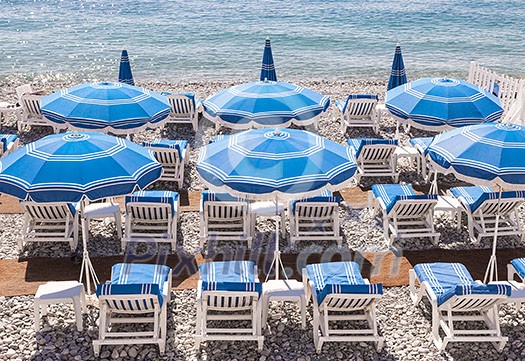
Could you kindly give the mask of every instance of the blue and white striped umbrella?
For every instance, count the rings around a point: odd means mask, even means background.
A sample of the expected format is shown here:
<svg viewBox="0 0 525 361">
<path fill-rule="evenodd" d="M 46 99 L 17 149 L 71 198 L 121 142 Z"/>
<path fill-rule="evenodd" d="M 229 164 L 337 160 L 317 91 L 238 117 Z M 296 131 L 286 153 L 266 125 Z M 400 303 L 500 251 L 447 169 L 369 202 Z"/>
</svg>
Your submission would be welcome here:
<svg viewBox="0 0 525 361">
<path fill-rule="evenodd" d="M 491 122 L 472 126 L 467 126 L 437 135 L 427 149 L 427 153 L 436 169 L 443 173 L 452 173 L 458 178 L 474 184 L 492 186 L 497 185 L 506 190 L 525 190 L 525 128 L 516 124 L 496 123 Z"/>
<path fill-rule="evenodd" d="M 235 134 L 207 145 L 201 148 L 196 167 L 198 174 L 205 184 L 215 190 L 229 192 L 237 196 L 255 199 L 272 200 L 276 199 L 291 200 L 319 194 L 326 189 L 336 191 L 352 183 L 357 167 L 353 153 L 349 148 L 307 131 L 288 129 L 284 130 L 272 129 L 255 129 Z"/>
<path fill-rule="evenodd" d="M 502 116 L 503 109 L 498 98 L 473 84 L 458 79 L 436 78 L 423 78 L 386 91 L 386 106 L 392 114 L 402 122 L 413 126 L 417 128 L 432 131 L 442 131 L 464 126 L 496 121 Z"/>
<path fill-rule="evenodd" d="M 407 79 L 406 74 L 404 63 L 401 50 L 400 44 L 396 44 L 395 52 L 392 64 L 391 73 L 388 85 L 387 90 L 390 90 L 401 85 L 407 83 Z"/>
<path fill-rule="evenodd" d="M 275 69 L 273 57 L 271 48 L 270 37 L 267 37 L 265 41 L 265 45 L 262 62 L 262 66 L 260 78 L 261 82 L 266 80 L 271 81 L 277 81 L 277 77 Z"/>
<path fill-rule="evenodd" d="M 302 126 L 314 123 L 318 120 L 318 116 L 328 108 L 330 101 L 329 96 L 324 96 L 307 88 L 284 82 L 262 81 L 244 83 L 221 91 L 209 97 L 203 102 L 204 114 L 207 118 L 216 123 L 234 129 L 242 129 L 272 127 L 287 127 L 292 123 Z"/>
<path fill-rule="evenodd" d="M 85 83 L 53 93 L 42 98 L 41 113 L 52 122 L 58 124 L 57 127 L 111 132 L 115 134 L 130 134 L 149 127 L 153 128 L 162 125 L 162 121 L 169 115 L 170 105 L 165 97 L 147 89 L 121 83 L 112 83 L 103 82 L 99 83 Z"/>
<path fill-rule="evenodd" d="M 156 160 L 152 152 L 128 140 L 99 133 L 88 132 L 86 133 L 67 133 L 50 135 L 20 148 L 0 159 L 0 193 L 5 193 L 23 200 L 31 200 L 37 202 L 77 202 L 83 199 L 95 200 L 107 197 L 129 194 L 136 188 L 145 188 L 161 176 L 163 167 Z"/>
<path fill-rule="evenodd" d="M 122 52 L 120 62 L 119 71 L 118 82 L 124 83 L 130 85 L 135 85 L 132 73 L 128 55 L 127 50 L 122 50 Z"/>
</svg>

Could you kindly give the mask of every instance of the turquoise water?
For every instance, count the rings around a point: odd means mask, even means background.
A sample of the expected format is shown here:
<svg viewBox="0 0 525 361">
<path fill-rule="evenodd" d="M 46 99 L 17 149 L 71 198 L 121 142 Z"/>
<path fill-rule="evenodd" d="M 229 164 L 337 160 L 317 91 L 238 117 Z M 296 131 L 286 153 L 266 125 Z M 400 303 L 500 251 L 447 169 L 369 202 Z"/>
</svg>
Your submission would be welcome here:
<svg viewBox="0 0 525 361">
<path fill-rule="evenodd" d="M 9 80 L 26 77 L 113 79 L 118 72 L 118 57 L 122 48 L 128 48 L 135 77 L 142 80 L 241 79 L 258 77 L 265 35 L 270 35 L 278 74 L 281 81 L 308 78 L 321 79 L 339 79 L 377 77 L 387 78 L 396 41 L 401 42 L 409 79 L 424 75 L 464 75 L 468 70 L 469 61 L 474 60 L 493 69 L 516 76 L 525 76 L 525 0 L 476 1 L 464 0 L 347 1 L 311 0 L 265 1 L 261 0 L 231 1 L 154 1 L 144 0 L 38 1 L 0 1 L 0 79 Z"/>
</svg>

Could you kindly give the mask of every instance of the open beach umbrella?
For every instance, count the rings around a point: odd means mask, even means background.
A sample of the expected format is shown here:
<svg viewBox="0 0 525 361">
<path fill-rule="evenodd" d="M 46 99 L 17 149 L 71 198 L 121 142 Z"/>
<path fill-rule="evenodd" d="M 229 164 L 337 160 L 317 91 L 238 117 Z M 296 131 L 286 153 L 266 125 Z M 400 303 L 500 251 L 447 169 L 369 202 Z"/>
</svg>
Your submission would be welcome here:
<svg viewBox="0 0 525 361">
<path fill-rule="evenodd" d="M 278 200 L 288 201 L 318 195 L 326 189 L 333 191 L 355 184 L 353 179 L 357 166 L 353 153 L 349 148 L 307 131 L 287 129 L 255 129 L 231 135 L 201 148 L 196 166 L 197 172 L 203 183 L 213 190 L 224 191 L 243 198 L 266 200 L 274 200 L 277 206 Z M 274 263 L 280 264 L 280 256 L 278 242 L 279 227 L 276 226 L 277 242 Z"/>
<path fill-rule="evenodd" d="M 162 125 L 165 118 L 169 115 L 170 105 L 165 97 L 155 92 L 142 88 L 122 83 L 101 82 L 97 83 L 85 83 L 53 93 L 42 98 L 41 112 L 50 121 L 57 124 L 57 128 L 71 128 L 81 130 L 89 130 L 109 132 L 116 134 L 132 134 L 146 128 L 154 128 Z"/>
<path fill-rule="evenodd" d="M 242 129 L 270 127 L 287 127 L 292 123 L 302 126 L 314 123 L 318 120 L 318 116 L 328 108 L 330 101 L 329 96 L 324 96 L 307 88 L 284 82 L 263 81 L 244 83 L 221 91 L 207 98 L 203 103 L 204 115 L 213 122 L 234 129 Z"/>
<path fill-rule="evenodd" d="M 437 171 L 447 174 L 452 173 L 459 179 L 478 185 L 495 186 L 499 191 L 499 199 L 503 190 L 525 190 L 525 128 L 519 125 L 513 124 L 491 122 L 483 124 L 468 126 L 453 130 L 437 135 L 427 148 L 431 163 Z M 492 281 L 497 275 L 496 253 L 497 237 L 497 231 L 499 220 L 499 214 L 496 218 L 495 233 L 493 243 L 492 253 L 484 280 Z"/>
<path fill-rule="evenodd" d="M 386 106 L 395 118 L 404 123 L 420 129 L 438 132 L 464 126 L 496 121 L 503 115 L 503 109 L 498 98 L 475 85 L 458 79 L 440 78 L 423 78 L 386 91 Z"/>
<path fill-rule="evenodd" d="M 82 133 L 77 132 L 50 135 L 20 148 L 0 159 L 0 193 L 8 194 L 23 200 L 30 200 L 36 202 L 61 202 L 74 203 L 87 199 L 91 201 L 109 197 L 131 194 L 136 188 L 143 189 L 156 180 L 162 175 L 162 166 L 156 160 L 152 152 L 143 147 L 124 139 L 94 132 Z M 88 288 L 90 292 L 90 275 L 94 281 L 98 282 L 90 261 L 87 249 L 87 234 L 83 234 L 83 261 L 80 280 L 86 270 Z"/>
<path fill-rule="evenodd" d="M 401 50 L 399 42 L 396 47 L 391 69 L 391 73 L 388 84 L 387 91 L 404 84 L 407 83 L 407 79 L 406 74 L 404 63 Z"/>
<path fill-rule="evenodd" d="M 122 50 L 120 62 L 119 71 L 118 82 L 124 83 L 130 85 L 135 85 L 132 73 L 128 55 L 127 50 Z"/>
<path fill-rule="evenodd" d="M 262 66 L 260 78 L 261 81 L 269 80 L 270 81 L 277 81 L 277 78 L 273 58 L 272 52 L 271 48 L 270 37 L 268 36 L 265 41 L 265 45 L 262 62 Z"/>
</svg>

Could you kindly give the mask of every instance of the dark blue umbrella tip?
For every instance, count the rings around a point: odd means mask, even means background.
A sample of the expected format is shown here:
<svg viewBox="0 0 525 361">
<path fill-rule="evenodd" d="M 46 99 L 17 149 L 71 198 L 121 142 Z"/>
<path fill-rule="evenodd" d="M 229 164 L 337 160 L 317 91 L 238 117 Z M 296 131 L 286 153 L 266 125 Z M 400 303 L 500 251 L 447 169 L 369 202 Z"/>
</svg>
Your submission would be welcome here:
<svg viewBox="0 0 525 361">
<path fill-rule="evenodd" d="M 268 80 L 273 81 L 277 81 L 277 78 L 273 58 L 271 47 L 270 38 L 271 37 L 267 36 L 265 42 L 265 46 L 263 55 L 261 72 L 260 79 L 262 81 L 266 81 Z"/>
</svg>

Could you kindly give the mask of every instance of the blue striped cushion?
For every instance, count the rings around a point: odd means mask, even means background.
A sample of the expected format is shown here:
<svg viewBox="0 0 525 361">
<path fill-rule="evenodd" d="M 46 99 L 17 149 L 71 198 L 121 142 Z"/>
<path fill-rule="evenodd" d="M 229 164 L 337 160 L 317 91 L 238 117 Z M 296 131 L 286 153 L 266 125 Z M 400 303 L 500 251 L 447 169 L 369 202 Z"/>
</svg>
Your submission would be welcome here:
<svg viewBox="0 0 525 361">
<path fill-rule="evenodd" d="M 3 152 L 6 152 L 8 150 L 8 146 L 14 142 L 18 139 L 18 135 L 14 134 L 0 134 L 0 140 L 2 144 L 2 148 Z"/>
<path fill-rule="evenodd" d="M 170 268 L 164 265 L 152 264 L 124 263 L 119 263 L 112 266 L 111 279 L 107 284 L 97 286 L 97 297 L 101 294 L 113 294 L 117 295 L 134 294 L 153 294 L 158 296 L 160 305 L 163 301 L 163 294 L 165 283 L 168 279 Z"/>
<path fill-rule="evenodd" d="M 395 139 L 372 138 L 351 138 L 347 140 L 347 144 L 354 150 L 356 159 L 358 158 L 362 149 L 366 145 L 371 145 L 388 144 L 397 145 L 399 140 Z"/>
<path fill-rule="evenodd" d="M 249 202 L 245 199 L 233 196 L 231 194 L 224 192 L 214 192 L 210 190 L 205 190 L 201 192 L 201 196 L 200 211 L 202 212 L 204 208 L 204 202 L 209 201 L 215 201 L 236 202 L 243 201 L 247 203 Z"/>
<path fill-rule="evenodd" d="M 512 260 L 511 263 L 514 267 L 519 276 L 523 279 L 525 279 L 525 258 L 518 258 Z"/>
<path fill-rule="evenodd" d="M 179 156 L 179 157 L 182 161 L 183 158 L 183 152 L 188 146 L 188 141 L 184 140 L 170 140 L 160 139 L 156 139 L 151 142 L 142 142 L 142 146 L 147 147 L 158 148 L 177 149 Z"/>
<path fill-rule="evenodd" d="M 374 184 L 371 188 L 375 198 L 381 199 L 384 204 L 386 208 L 386 213 L 389 213 L 395 205 L 397 201 L 402 200 L 416 200 L 437 199 L 437 195 L 433 194 L 429 194 L 417 195 L 410 184 Z"/>
<path fill-rule="evenodd" d="M 434 138 L 435 137 L 420 137 L 418 138 L 413 138 L 409 140 L 410 144 L 417 148 L 422 149 L 425 155 L 427 152 L 428 148 L 432 142 Z"/>
<path fill-rule="evenodd" d="M 319 196 L 316 196 L 290 202 L 290 204 L 291 212 L 294 213 L 296 204 L 302 202 L 335 202 L 339 204 L 340 202 L 340 198 L 332 195 L 332 194 L 333 193 L 328 190 L 324 190 Z"/>
<path fill-rule="evenodd" d="M 355 262 L 346 262 L 331 262 L 316 264 L 310 264 L 306 266 L 308 277 L 313 281 L 318 303 L 321 304 L 327 295 L 335 293 L 364 294 L 382 294 L 382 284 L 376 284 L 370 285 L 365 282 L 360 273 L 359 265 Z"/>
<path fill-rule="evenodd" d="M 486 200 L 493 199 L 498 199 L 499 195 L 499 192 L 495 192 L 491 187 L 485 186 L 470 186 L 468 187 L 459 187 L 451 188 L 450 190 L 454 197 L 461 199 L 469 206 L 471 212 L 475 212 Z M 507 192 L 502 192 L 501 196 L 503 199 L 508 198 L 525 198 L 525 191 L 505 191 Z"/>
<path fill-rule="evenodd" d="M 437 297 L 437 301 L 438 305 L 442 305 L 454 296 L 459 296 L 475 294 L 496 295 L 504 295 L 509 296 L 511 291 L 510 286 L 492 284 L 488 285 L 476 283 L 464 265 L 460 263 L 424 263 L 415 265 L 414 270 L 420 282 L 427 282 Z"/>
<path fill-rule="evenodd" d="M 177 212 L 177 208 L 179 195 L 177 192 L 170 191 L 152 190 L 147 190 L 145 191 L 138 191 L 134 192 L 131 196 L 126 196 L 125 201 L 126 204 L 130 202 L 149 203 L 165 203 L 171 205 L 172 215 L 173 215 Z M 154 217 L 151 218 L 154 219 Z"/>
<path fill-rule="evenodd" d="M 377 94 L 350 94 L 345 102 L 340 101 L 336 101 L 336 105 L 343 114 L 346 110 L 348 103 L 350 100 L 359 99 L 372 99 L 377 101 L 379 99 Z"/>
<path fill-rule="evenodd" d="M 262 285 L 260 282 L 256 282 L 254 273 L 255 263 L 252 261 L 225 261 L 221 262 L 208 262 L 200 265 L 200 278 L 202 281 L 202 291 L 245 291 L 262 293 Z"/>
</svg>

